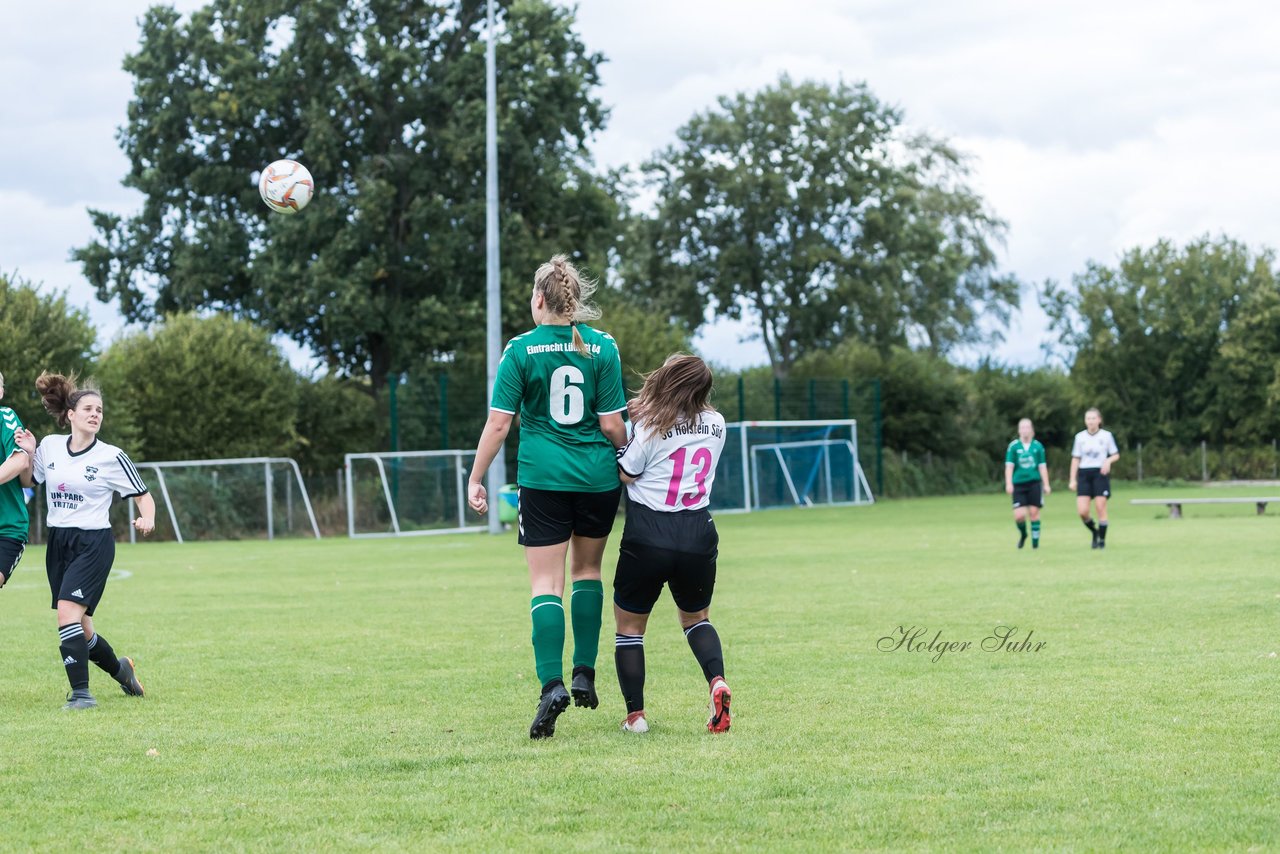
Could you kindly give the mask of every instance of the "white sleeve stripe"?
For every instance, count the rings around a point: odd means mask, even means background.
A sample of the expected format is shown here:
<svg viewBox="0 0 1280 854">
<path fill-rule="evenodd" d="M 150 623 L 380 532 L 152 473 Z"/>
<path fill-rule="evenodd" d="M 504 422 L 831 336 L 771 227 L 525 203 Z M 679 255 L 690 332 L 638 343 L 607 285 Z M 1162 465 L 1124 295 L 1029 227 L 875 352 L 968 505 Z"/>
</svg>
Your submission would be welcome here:
<svg viewBox="0 0 1280 854">
<path fill-rule="evenodd" d="M 624 406 L 613 410 L 595 413 L 599 416 L 606 415 L 615 414 L 624 411 L 628 408 L 626 404 Z"/>
<path fill-rule="evenodd" d="M 140 493 L 146 492 L 146 487 L 136 469 L 125 453 L 121 452 L 117 458 L 131 486 Z"/>
<path fill-rule="evenodd" d="M 491 411 L 494 411 L 512 415 L 516 414 L 514 410 L 509 410 L 494 406 L 490 406 Z"/>
<path fill-rule="evenodd" d="M 146 489 L 139 474 L 127 455 L 122 452 L 117 457 L 128 479 L 133 486 L 138 489 Z"/>
</svg>

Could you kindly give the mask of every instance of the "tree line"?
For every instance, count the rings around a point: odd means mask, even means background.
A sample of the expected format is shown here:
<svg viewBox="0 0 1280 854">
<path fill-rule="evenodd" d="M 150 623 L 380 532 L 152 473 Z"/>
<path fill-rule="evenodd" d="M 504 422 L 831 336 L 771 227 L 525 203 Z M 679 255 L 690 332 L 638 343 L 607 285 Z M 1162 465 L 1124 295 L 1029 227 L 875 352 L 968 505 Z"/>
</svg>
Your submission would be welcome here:
<svg viewBox="0 0 1280 854">
<path fill-rule="evenodd" d="M 1280 433 L 1280 301 L 1273 252 L 1221 237 L 1135 248 L 1116 261 L 1092 261 L 1069 285 L 1025 283 L 999 268 L 997 252 L 1007 226 L 970 185 L 967 159 L 948 141 L 917 132 L 865 84 L 780 80 L 756 92 L 727 95 L 689 119 L 667 146 L 642 163 L 608 173 L 595 166 L 591 147 L 610 116 L 599 96 L 601 56 L 576 31 L 573 10 L 544 0 L 501 0 L 498 31 L 499 164 L 504 334 L 527 329 L 531 273 L 552 252 L 565 251 L 602 279 L 603 327 L 618 337 L 629 377 L 654 367 L 716 317 L 746 318 L 766 345 L 769 377 L 783 383 L 821 376 L 880 381 L 883 444 L 898 456 L 943 460 L 957 472 L 987 472 L 1022 414 L 1036 418 L 1049 445 L 1065 443 L 1085 405 L 1099 405 L 1123 442 L 1265 444 Z M 115 303 L 137 331 L 95 355 L 92 330 L 66 331 L 43 360 L 91 367 L 120 388 L 121 428 L 132 427 L 143 458 L 228 455 L 233 422 L 258 453 L 292 451 L 322 468 L 341 450 L 386 448 L 392 389 L 400 395 L 401 444 L 471 441 L 467 420 L 484 410 L 484 29 L 482 0 L 380 4 L 359 0 L 214 0 L 186 17 L 159 5 L 142 18 L 139 49 L 124 60 L 136 92 L 118 139 L 131 165 L 123 181 L 144 199 L 134 213 L 90 211 L 97 237 L 72 253 L 101 300 Z M 999 339 L 1023 297 L 1036 292 L 1057 336 L 1043 368 L 953 365 L 957 349 L 987 346 Z M 321 191 L 300 217 L 272 216 L 257 199 L 252 177 L 265 162 L 295 156 L 310 167 Z M 158 411 L 176 397 L 242 413 L 159 429 Z M 322 360 L 319 377 L 298 377 L 271 342 L 288 337 Z M 9 281 L 5 299 L 41 301 Z M 88 323 L 62 305 L 62 324 Z M 721 369 L 722 390 L 737 377 Z"/>
</svg>

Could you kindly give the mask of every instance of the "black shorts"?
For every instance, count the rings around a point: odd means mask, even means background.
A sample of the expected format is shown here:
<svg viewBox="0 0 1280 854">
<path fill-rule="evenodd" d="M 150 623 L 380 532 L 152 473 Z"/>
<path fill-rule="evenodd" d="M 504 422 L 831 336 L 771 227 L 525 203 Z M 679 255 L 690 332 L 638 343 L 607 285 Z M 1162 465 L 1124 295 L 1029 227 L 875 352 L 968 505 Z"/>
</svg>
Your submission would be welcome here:
<svg viewBox="0 0 1280 854">
<path fill-rule="evenodd" d="M 1044 507 L 1042 482 L 1037 480 L 1013 484 L 1012 503 L 1013 508 L 1036 506 L 1034 507 Z"/>
<path fill-rule="evenodd" d="M 0 583 L 6 583 L 15 571 L 23 555 L 25 548 L 25 542 L 9 538 L 0 538 Z"/>
<path fill-rule="evenodd" d="M 114 561 L 115 547 L 113 533 L 110 529 L 86 530 L 71 528 L 50 528 L 46 556 L 46 566 L 52 599 L 52 607 L 56 609 L 58 600 L 74 601 L 85 606 L 87 615 L 92 616 L 101 598 Z"/>
<path fill-rule="evenodd" d="M 714 590 L 718 549 L 718 537 L 710 513 L 705 510 L 659 513 L 629 501 L 626 521 L 614 581 L 614 602 L 621 609 L 632 613 L 649 614 L 658 599 L 664 585 L 668 586 L 677 607 L 686 612 L 698 612 L 710 606 Z"/>
<path fill-rule="evenodd" d="M 535 547 L 555 545 L 566 542 L 573 536 L 592 538 L 605 538 L 611 533 L 616 516 L 620 497 L 620 487 L 604 492 L 576 492 L 543 490 L 520 486 L 517 491 L 518 543 L 523 546 Z"/>
<path fill-rule="evenodd" d="M 1110 477 L 1101 473 L 1101 469 L 1080 469 L 1077 473 L 1077 496 L 1085 496 L 1091 498 L 1101 497 L 1110 498 Z"/>
</svg>

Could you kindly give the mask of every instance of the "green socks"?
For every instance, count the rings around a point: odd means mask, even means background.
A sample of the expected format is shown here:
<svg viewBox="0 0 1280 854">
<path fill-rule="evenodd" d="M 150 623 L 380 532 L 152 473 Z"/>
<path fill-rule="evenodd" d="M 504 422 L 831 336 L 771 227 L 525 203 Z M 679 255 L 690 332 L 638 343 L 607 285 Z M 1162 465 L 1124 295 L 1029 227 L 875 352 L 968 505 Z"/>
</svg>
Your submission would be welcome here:
<svg viewBox="0 0 1280 854">
<path fill-rule="evenodd" d="M 1041 531 L 1041 523 L 1038 519 L 1030 523 L 1031 532 L 1031 536 L 1033 547 L 1038 547 Z"/>
<path fill-rule="evenodd" d="M 573 667 L 586 667 L 594 669 L 598 653 L 604 598 L 602 580 L 573 581 L 571 597 L 571 616 L 574 640 Z"/>
<path fill-rule="evenodd" d="M 559 597 L 548 595 L 533 597 L 531 604 L 532 640 L 537 676 L 543 688 L 557 680 L 563 681 L 563 657 L 566 625 L 563 603 Z M 603 584 L 599 579 L 573 582 L 571 598 L 571 616 L 574 638 L 573 664 L 594 669 L 598 653 L 604 599 Z"/>
<path fill-rule="evenodd" d="M 557 680 L 563 681 L 563 651 L 565 639 L 565 618 L 563 605 L 560 597 L 550 595 L 534 596 L 531 603 L 532 637 L 536 670 L 540 683 L 544 687 Z M 576 629 L 577 619 L 575 610 L 574 624 Z M 597 637 L 599 618 L 597 614 Z"/>
<path fill-rule="evenodd" d="M 1027 534 L 1026 522 L 1022 521 L 1014 522 L 1021 536 L 1025 538 Z"/>
</svg>

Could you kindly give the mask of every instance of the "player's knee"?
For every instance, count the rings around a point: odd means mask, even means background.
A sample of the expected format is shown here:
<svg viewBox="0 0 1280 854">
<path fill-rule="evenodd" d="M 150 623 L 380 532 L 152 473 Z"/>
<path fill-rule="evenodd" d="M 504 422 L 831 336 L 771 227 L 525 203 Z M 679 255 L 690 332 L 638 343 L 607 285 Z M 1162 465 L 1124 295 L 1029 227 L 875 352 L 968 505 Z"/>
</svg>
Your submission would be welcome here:
<svg viewBox="0 0 1280 854">
<path fill-rule="evenodd" d="M 56 611 L 59 625 L 64 625 L 81 622 L 87 612 L 84 606 L 69 600 L 58 600 Z"/>
<path fill-rule="evenodd" d="M 682 629 L 688 629 L 700 622 L 709 619 L 709 608 L 705 608 L 699 611 L 690 612 L 679 610 L 678 613 L 680 623 Z"/>
<path fill-rule="evenodd" d="M 644 635 L 649 614 L 639 614 L 627 611 L 619 607 L 615 604 L 614 608 L 616 629 L 619 634 L 634 635 Z"/>
</svg>

